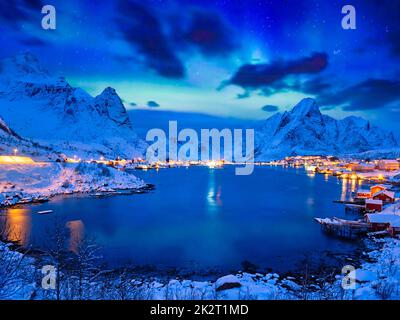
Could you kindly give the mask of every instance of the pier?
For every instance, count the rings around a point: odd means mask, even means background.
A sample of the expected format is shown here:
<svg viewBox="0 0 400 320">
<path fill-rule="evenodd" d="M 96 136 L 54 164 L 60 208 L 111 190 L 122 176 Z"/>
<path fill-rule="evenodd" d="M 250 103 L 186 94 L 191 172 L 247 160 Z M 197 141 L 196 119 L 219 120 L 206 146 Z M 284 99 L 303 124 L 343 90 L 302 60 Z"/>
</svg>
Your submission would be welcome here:
<svg viewBox="0 0 400 320">
<path fill-rule="evenodd" d="M 369 230 L 369 224 L 364 222 L 358 221 L 351 221 L 340 219 L 335 217 L 333 218 L 324 218 L 326 219 L 318 218 L 314 218 L 321 226 L 323 231 L 329 234 L 332 234 L 339 237 L 350 239 L 354 239 L 367 234 Z"/>
</svg>

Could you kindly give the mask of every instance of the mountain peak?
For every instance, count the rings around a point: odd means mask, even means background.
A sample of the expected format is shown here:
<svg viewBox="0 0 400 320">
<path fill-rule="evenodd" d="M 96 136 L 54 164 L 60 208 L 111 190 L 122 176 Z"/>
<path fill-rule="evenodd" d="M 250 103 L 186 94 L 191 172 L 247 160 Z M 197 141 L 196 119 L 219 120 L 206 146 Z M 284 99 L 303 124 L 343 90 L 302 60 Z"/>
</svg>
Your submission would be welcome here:
<svg viewBox="0 0 400 320">
<path fill-rule="evenodd" d="M 131 127 L 130 121 L 125 108 L 123 104 L 121 99 L 114 88 L 108 87 L 103 90 L 102 93 L 95 97 L 95 101 L 96 107 L 99 113 L 107 115 L 108 117 L 119 125 L 126 125 L 129 127 Z"/>
<path fill-rule="evenodd" d="M 293 115 L 302 116 L 309 116 L 314 115 L 321 116 L 321 113 L 319 108 L 315 100 L 311 98 L 303 98 L 298 104 L 294 106 L 290 113 Z"/>
<path fill-rule="evenodd" d="M 358 117 L 352 116 L 339 120 L 333 118 L 326 115 L 322 115 L 315 101 L 310 98 L 301 100 L 291 111 L 286 112 L 280 117 L 276 116 L 270 117 L 258 131 L 256 136 L 257 158 L 263 160 L 278 159 L 290 155 L 311 155 L 315 154 L 326 155 L 338 155 L 355 154 L 372 150 L 396 148 L 398 144 L 393 134 L 383 129 L 373 126 L 366 120 Z"/>
<path fill-rule="evenodd" d="M 61 150 L 66 154 L 80 154 L 86 157 L 92 157 L 100 154 L 112 157 L 121 156 L 129 158 L 140 155 L 145 149 L 146 144 L 135 135 L 125 108 L 120 98 L 114 89 L 110 87 L 94 98 L 81 88 L 74 88 L 62 77 L 54 76 L 45 70 L 35 56 L 29 53 L 19 55 L 0 61 L 0 115 L 5 121 L 0 120 L 0 137 L 9 138 L 11 129 L 6 123 L 12 123 L 12 127 L 23 137 L 41 141 L 51 148 Z"/>
<path fill-rule="evenodd" d="M 122 101 L 115 89 L 111 87 L 106 87 L 100 94 L 95 97 L 96 100 L 107 100 L 111 101 L 115 104 L 120 105 L 122 105 Z"/>
<path fill-rule="evenodd" d="M 116 90 L 114 88 L 110 87 L 106 87 L 102 92 L 100 95 L 117 95 Z"/>
</svg>

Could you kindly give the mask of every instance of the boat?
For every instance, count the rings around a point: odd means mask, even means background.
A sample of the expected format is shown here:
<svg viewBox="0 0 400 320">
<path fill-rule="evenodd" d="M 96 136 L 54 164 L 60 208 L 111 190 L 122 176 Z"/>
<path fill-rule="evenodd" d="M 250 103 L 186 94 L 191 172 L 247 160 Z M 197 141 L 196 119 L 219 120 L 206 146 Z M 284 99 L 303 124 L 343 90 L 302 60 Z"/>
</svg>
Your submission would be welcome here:
<svg viewBox="0 0 400 320">
<path fill-rule="evenodd" d="M 41 211 L 39 211 L 36 213 L 43 215 L 53 213 L 53 210 L 45 210 Z"/>
<path fill-rule="evenodd" d="M 345 210 L 346 212 L 351 211 L 362 213 L 366 212 L 365 211 L 365 205 L 355 204 L 345 204 Z"/>
<path fill-rule="evenodd" d="M 369 237 L 385 237 L 390 235 L 391 234 L 387 231 L 389 230 L 383 230 L 379 231 L 371 232 L 367 233 L 368 238 Z"/>
<path fill-rule="evenodd" d="M 19 204 L 28 204 L 32 202 L 32 198 L 23 198 L 19 200 L 18 203 Z"/>
<path fill-rule="evenodd" d="M 137 165 L 135 168 L 135 169 L 140 170 L 148 170 L 150 167 L 146 165 Z"/>
<path fill-rule="evenodd" d="M 31 202 L 34 203 L 41 203 L 48 202 L 49 200 L 49 198 L 44 196 L 38 196 L 40 197 L 33 198 Z"/>
<path fill-rule="evenodd" d="M 93 194 L 92 197 L 101 198 L 99 197 L 104 197 L 105 195 L 106 194 L 99 192 L 97 192 Z"/>
</svg>

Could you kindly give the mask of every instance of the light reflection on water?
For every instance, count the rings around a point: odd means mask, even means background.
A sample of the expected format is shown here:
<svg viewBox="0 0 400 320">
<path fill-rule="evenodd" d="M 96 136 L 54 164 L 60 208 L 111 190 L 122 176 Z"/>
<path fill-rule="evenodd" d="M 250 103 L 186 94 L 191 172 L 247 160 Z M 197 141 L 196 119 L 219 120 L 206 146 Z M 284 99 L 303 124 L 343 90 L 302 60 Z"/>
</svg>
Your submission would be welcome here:
<svg viewBox="0 0 400 320">
<path fill-rule="evenodd" d="M 84 237 L 84 225 L 82 221 L 83 220 L 76 220 L 72 221 L 68 221 L 66 224 L 67 229 L 68 228 L 70 232 L 69 241 L 69 250 L 76 253 L 78 252 L 79 245 L 83 239 Z"/>
<path fill-rule="evenodd" d="M 353 194 L 361 187 L 363 183 L 362 180 L 350 179 L 341 179 L 342 191 L 340 200 L 342 201 L 351 200 L 353 199 Z"/>
<path fill-rule="evenodd" d="M 24 245 L 46 243 L 45 230 L 54 226 L 51 221 L 56 214 L 60 216 L 69 235 L 69 249 L 77 251 L 77 244 L 85 236 L 94 236 L 104 250 L 103 254 L 107 262 L 116 265 L 130 263 L 183 266 L 189 261 L 194 261 L 201 266 L 220 266 L 228 270 L 240 268 L 240 261 L 249 260 L 264 266 L 286 269 L 300 260 L 300 255 L 311 250 L 323 251 L 334 248 L 340 252 L 353 249 L 352 245 L 324 236 L 312 218 L 334 216 L 346 218 L 343 206 L 334 204 L 333 200 L 348 200 L 360 182 L 306 173 L 304 170 L 279 168 L 257 168 L 252 176 L 235 177 L 233 166 L 222 169 L 211 169 L 200 167 L 165 169 L 136 173 L 139 177 L 156 185 L 156 190 L 149 194 L 103 198 L 84 198 L 52 199 L 49 203 L 32 206 L 22 209 L 7 209 L 4 217 L 0 217 L 0 231 L 2 223 L 12 230 L 8 239 Z M 53 209 L 53 215 L 38 215 L 37 211 Z"/>
<path fill-rule="evenodd" d="M 216 180 L 215 176 L 214 169 L 210 169 L 209 180 L 207 198 L 207 208 L 209 213 L 216 213 L 219 211 L 219 207 L 222 207 L 222 186 L 220 185 L 216 185 Z"/>
<path fill-rule="evenodd" d="M 9 241 L 24 246 L 28 244 L 31 231 L 32 224 L 30 210 L 21 208 L 10 208 L 5 210 L 5 214 L 0 217 L 0 229 L 3 237 Z"/>
</svg>

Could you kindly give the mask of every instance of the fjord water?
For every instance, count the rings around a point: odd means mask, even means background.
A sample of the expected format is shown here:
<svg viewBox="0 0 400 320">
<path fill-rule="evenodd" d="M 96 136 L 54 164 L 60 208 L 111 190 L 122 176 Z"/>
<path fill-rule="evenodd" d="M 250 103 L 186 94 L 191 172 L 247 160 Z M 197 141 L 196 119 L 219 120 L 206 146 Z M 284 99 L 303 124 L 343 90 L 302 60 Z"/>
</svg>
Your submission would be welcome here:
<svg viewBox="0 0 400 320">
<path fill-rule="evenodd" d="M 83 234 L 95 237 L 106 261 L 113 266 L 123 266 L 130 263 L 134 265 L 151 265 L 161 269 L 169 267 L 203 270 L 215 267 L 222 272 L 242 270 L 242 261 L 248 261 L 257 265 L 261 271 L 269 268 L 281 272 L 297 269 L 305 258 L 323 260 L 328 251 L 335 254 L 352 254 L 358 243 L 338 240 L 323 234 L 313 217 L 347 217 L 342 205 L 334 204 L 333 200 L 343 199 L 350 196 L 350 191 L 357 187 L 355 182 L 343 182 L 336 178 L 319 175 L 309 175 L 302 169 L 275 167 L 255 167 L 254 174 L 247 176 L 235 176 L 234 167 L 227 166 L 222 169 L 211 169 L 204 167 L 176 168 L 135 173 L 147 182 L 155 184 L 157 188 L 150 193 L 100 198 L 90 197 L 70 197 L 54 198 L 48 203 L 6 210 L 7 222 L 20 236 L 20 242 L 25 245 L 31 244 L 35 247 L 44 247 L 49 240 L 49 232 L 53 227 L 56 214 L 72 239 L 81 238 Z M 53 214 L 43 215 L 36 214 L 43 210 L 54 210 Z"/>
</svg>

